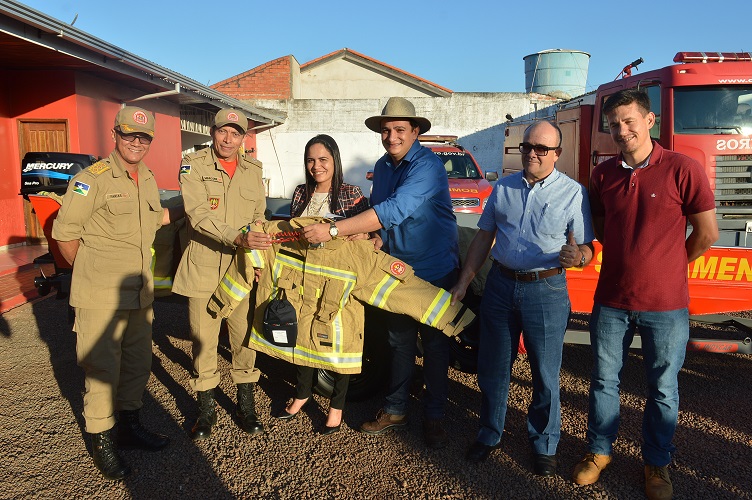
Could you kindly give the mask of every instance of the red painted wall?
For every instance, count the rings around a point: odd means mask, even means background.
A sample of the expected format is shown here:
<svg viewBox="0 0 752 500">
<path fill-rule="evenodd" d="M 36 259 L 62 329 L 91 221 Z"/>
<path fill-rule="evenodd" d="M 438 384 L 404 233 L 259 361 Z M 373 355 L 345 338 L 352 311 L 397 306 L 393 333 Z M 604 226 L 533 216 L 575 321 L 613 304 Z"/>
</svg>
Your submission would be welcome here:
<svg viewBox="0 0 752 500">
<path fill-rule="evenodd" d="M 25 242 L 25 233 L 22 199 L 19 194 L 21 165 L 18 119 L 51 119 L 68 121 L 69 152 L 106 156 L 114 149 L 111 134 L 114 118 L 121 105 L 121 101 L 141 96 L 139 91 L 85 74 L 71 71 L 0 71 L 0 247 Z M 155 139 L 144 162 L 153 170 L 160 189 L 178 189 L 177 174 L 181 156 L 179 105 L 167 101 L 151 99 L 134 103 L 155 113 L 156 122 Z"/>
</svg>

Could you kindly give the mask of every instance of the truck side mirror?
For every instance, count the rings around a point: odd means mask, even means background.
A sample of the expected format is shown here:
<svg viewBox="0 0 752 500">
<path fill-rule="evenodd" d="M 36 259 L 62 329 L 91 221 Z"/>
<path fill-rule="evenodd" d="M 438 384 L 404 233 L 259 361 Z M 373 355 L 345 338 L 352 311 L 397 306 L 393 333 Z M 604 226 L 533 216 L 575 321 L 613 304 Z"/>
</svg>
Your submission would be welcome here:
<svg viewBox="0 0 752 500">
<path fill-rule="evenodd" d="M 494 182 L 498 180 L 498 172 L 494 171 L 487 171 L 486 173 L 485 171 L 485 176 L 486 180 L 490 182 Z"/>
</svg>

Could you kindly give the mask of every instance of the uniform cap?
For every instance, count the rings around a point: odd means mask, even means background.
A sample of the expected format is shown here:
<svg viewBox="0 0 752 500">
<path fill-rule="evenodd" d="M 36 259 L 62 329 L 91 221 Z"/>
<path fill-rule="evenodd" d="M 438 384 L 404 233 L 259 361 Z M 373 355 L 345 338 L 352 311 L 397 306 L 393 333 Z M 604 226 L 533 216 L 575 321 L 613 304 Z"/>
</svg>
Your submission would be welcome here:
<svg viewBox="0 0 752 500">
<path fill-rule="evenodd" d="M 152 113 L 141 108 L 133 106 L 127 106 L 120 109 L 115 118 L 114 125 L 115 129 L 119 130 L 123 133 L 129 134 L 134 133 L 143 133 L 154 139 L 155 118 Z"/>
<path fill-rule="evenodd" d="M 384 119 L 396 119 L 413 120 L 417 122 L 419 126 L 421 134 L 425 134 L 430 129 L 431 125 L 430 121 L 423 117 L 416 116 L 414 105 L 406 99 L 401 97 L 390 97 L 380 115 L 370 117 L 365 120 L 365 125 L 371 130 L 378 133 L 381 133 L 381 121 Z"/>
<path fill-rule="evenodd" d="M 230 108 L 226 108 L 218 111 L 215 117 L 215 127 L 220 128 L 227 125 L 233 125 L 240 128 L 244 134 L 246 133 L 248 126 L 248 121 L 245 115 L 240 111 Z"/>
</svg>

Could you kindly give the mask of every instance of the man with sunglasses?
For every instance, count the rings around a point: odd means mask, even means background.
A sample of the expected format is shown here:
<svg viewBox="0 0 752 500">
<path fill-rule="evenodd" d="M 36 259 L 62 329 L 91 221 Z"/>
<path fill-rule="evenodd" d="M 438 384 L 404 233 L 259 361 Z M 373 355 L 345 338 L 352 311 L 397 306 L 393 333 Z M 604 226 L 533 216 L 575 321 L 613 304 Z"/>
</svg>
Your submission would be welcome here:
<svg viewBox="0 0 752 500">
<path fill-rule="evenodd" d="M 115 149 L 109 156 L 77 174 L 71 181 L 54 224 L 52 234 L 63 256 L 73 267 L 69 304 L 75 309 L 76 348 L 78 363 L 85 371 L 85 387 L 83 411 L 86 431 L 91 437 L 94 463 L 107 479 L 120 480 L 131 471 L 116 451 L 110 431 L 116 423 L 115 414 L 117 410 L 117 442 L 119 447 L 157 451 L 168 445 L 168 437 L 147 431 L 140 423 L 139 416 L 143 394 L 150 374 L 152 357 L 153 285 L 151 248 L 157 229 L 182 215 L 182 208 L 168 210 L 161 207 L 159 194 L 153 174 L 142 162 L 154 138 L 154 118 L 151 112 L 127 105 L 118 112 L 112 132 Z"/>
<path fill-rule="evenodd" d="M 218 111 L 211 129 L 212 146 L 184 157 L 178 174 L 188 222 L 189 245 L 183 255 L 174 280 L 173 292 L 187 296 L 194 371 L 190 384 L 197 393 L 199 413 L 191 432 L 193 440 L 203 440 L 210 436 L 217 419 L 214 391 L 220 380 L 218 368 L 218 343 L 222 317 L 212 314 L 207 307 L 209 299 L 230 265 L 237 247 L 266 250 L 270 245 L 270 237 L 263 233 L 242 231 L 248 224 L 263 219 L 266 206 L 261 163 L 243 152 L 242 148 L 249 122 L 241 111 L 226 108 Z M 255 366 L 255 351 L 242 346 L 252 320 L 253 308 L 249 308 L 249 293 L 227 320 L 232 360 L 230 375 L 237 388 L 237 411 L 238 423 L 242 430 L 250 434 L 264 433 L 264 428 L 255 411 L 254 388 L 261 374 Z"/>
<path fill-rule="evenodd" d="M 555 164 L 561 152 L 561 132 L 558 126 L 549 121 L 539 121 L 529 126 L 519 147 L 522 154 L 523 171 L 501 178 L 495 186 L 478 224 L 479 230 L 469 249 L 457 284 L 452 290 L 453 302 L 463 299 L 468 286 L 490 253 L 493 261 L 485 286 L 480 312 L 480 335 L 478 365 L 478 382 L 482 395 L 479 431 L 465 458 L 472 462 L 482 462 L 499 445 L 504 427 L 511 374 L 522 331 L 532 374 L 532 402 L 528 410 L 527 428 L 533 455 L 533 470 L 536 475 L 551 476 L 556 473 L 556 454 L 560 433 L 559 375 L 564 337 L 570 311 L 565 268 L 586 266 L 593 256 L 593 236 L 588 199 L 583 186 L 556 170 Z"/>
</svg>

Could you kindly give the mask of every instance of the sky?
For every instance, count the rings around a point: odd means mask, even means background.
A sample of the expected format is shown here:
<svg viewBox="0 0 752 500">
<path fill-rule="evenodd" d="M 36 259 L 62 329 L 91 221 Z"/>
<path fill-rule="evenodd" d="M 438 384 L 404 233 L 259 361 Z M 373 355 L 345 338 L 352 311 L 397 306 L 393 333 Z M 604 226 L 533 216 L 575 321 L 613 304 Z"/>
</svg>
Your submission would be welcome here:
<svg viewBox="0 0 752 500">
<path fill-rule="evenodd" d="M 304 1 L 296 0 L 259 1 L 133 0 L 114 2 L 98 0 L 24 0 L 25 4 L 68 24 L 76 17 L 75 28 L 208 86 L 282 56 L 291 55 L 301 64 L 346 47 L 457 92 L 525 92 L 524 57 L 542 50 L 562 48 L 590 53 L 586 91 L 594 90 L 601 84 L 616 79 L 624 66 L 641 57 L 646 61 L 633 74 L 669 65 L 678 51 L 752 52 L 752 26 L 746 19 L 752 12 L 747 1 L 728 0 L 723 2 L 658 0 L 553 2 L 542 0 L 532 2 L 495 0 L 370 2 L 359 0 Z"/>
</svg>

